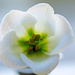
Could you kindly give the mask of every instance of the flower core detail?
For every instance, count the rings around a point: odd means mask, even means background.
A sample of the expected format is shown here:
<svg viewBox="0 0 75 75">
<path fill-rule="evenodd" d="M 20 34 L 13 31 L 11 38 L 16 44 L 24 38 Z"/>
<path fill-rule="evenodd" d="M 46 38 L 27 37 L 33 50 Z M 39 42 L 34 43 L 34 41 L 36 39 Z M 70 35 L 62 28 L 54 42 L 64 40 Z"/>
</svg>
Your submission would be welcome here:
<svg viewBox="0 0 75 75">
<path fill-rule="evenodd" d="M 19 46 L 22 48 L 22 53 L 26 54 L 30 53 L 31 54 L 33 53 L 31 52 L 36 53 L 40 51 L 42 51 L 42 50 L 47 52 L 48 50 L 47 43 L 48 45 L 48 39 L 47 38 L 48 34 L 47 33 L 43 33 L 39 34 L 41 33 L 36 33 L 36 31 L 35 31 L 31 28 L 30 27 L 27 31 L 28 35 L 26 35 L 26 36 L 19 39 L 18 42 Z"/>
<path fill-rule="evenodd" d="M 28 41 L 24 41 L 29 44 L 29 46 L 27 50 L 29 51 L 33 51 L 32 52 L 36 50 L 39 50 L 40 49 L 39 42 L 39 41 L 43 41 L 43 40 L 39 34 L 34 35 L 36 34 L 32 34 L 32 39 L 31 37 Z"/>
</svg>

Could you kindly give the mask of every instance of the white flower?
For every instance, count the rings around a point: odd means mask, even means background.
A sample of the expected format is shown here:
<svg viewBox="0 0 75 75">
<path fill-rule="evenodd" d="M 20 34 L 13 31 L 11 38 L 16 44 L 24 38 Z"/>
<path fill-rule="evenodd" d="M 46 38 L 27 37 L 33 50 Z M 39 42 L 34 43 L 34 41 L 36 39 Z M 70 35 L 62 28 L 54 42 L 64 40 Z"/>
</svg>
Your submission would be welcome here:
<svg viewBox="0 0 75 75">
<path fill-rule="evenodd" d="M 19 10 L 13 10 L 6 14 L 2 21 L 1 25 L 0 34 L 0 57 L 3 62 L 7 65 L 14 68 L 23 68 L 30 67 L 33 71 L 34 73 L 39 74 L 47 74 L 53 70 L 55 68 L 59 61 L 59 52 L 63 51 L 73 40 L 73 32 L 71 27 L 68 21 L 62 16 L 58 14 L 54 14 L 54 11 L 52 7 L 48 4 L 44 3 L 41 3 L 34 6 L 27 10 L 27 12 L 17 11 Z"/>
</svg>

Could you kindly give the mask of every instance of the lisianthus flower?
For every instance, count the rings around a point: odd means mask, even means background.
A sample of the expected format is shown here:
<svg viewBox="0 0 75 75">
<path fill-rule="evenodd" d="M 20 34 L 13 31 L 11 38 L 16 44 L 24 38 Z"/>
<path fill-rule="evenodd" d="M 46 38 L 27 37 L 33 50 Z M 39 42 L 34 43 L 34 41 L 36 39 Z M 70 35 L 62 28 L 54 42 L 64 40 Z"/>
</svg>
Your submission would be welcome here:
<svg viewBox="0 0 75 75">
<path fill-rule="evenodd" d="M 59 53 L 65 49 L 73 40 L 73 32 L 71 27 L 68 21 L 62 16 L 58 14 L 54 14 L 54 10 L 53 9 L 49 4 L 45 3 L 41 3 L 32 7 L 25 12 L 17 10 L 12 10 L 4 16 L 4 17 L 1 23 L 0 34 L 0 57 L 3 62 L 7 65 L 14 68 L 25 68 L 29 67 L 35 74 L 47 74 L 53 70 L 57 65 L 59 61 Z"/>
</svg>

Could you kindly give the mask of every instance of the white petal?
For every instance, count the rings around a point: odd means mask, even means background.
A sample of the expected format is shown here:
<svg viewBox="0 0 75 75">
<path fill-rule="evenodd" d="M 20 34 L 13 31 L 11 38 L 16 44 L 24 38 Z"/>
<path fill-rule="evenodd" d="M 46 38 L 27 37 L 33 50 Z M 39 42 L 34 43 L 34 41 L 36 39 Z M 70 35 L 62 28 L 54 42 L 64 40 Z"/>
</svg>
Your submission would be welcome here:
<svg viewBox="0 0 75 75">
<path fill-rule="evenodd" d="M 37 21 L 35 17 L 27 13 L 23 16 L 21 23 L 20 22 L 19 26 L 16 26 L 15 31 L 17 33 L 18 37 L 24 37 L 28 35 L 27 30 L 31 28 L 34 29 L 35 24 Z"/>
<path fill-rule="evenodd" d="M 50 16 L 51 15 L 47 14 L 43 17 L 43 19 L 37 22 L 35 26 L 35 29 L 36 33 L 44 33 L 48 34 L 48 37 L 54 36 L 56 32 L 56 23 L 55 16 L 54 15 Z"/>
<path fill-rule="evenodd" d="M 32 60 L 27 57 L 23 54 L 21 54 L 22 59 L 25 63 L 27 65 L 32 69 L 35 74 L 44 74 L 42 75 L 47 74 L 53 70 L 57 65 L 59 61 L 59 55 L 50 56 L 46 56 L 46 55 L 42 57 L 37 56 L 39 57 L 34 59 L 35 61 Z"/>
<path fill-rule="evenodd" d="M 27 12 L 33 15 L 37 18 L 38 22 L 35 26 L 35 29 L 36 33 L 46 33 L 50 36 L 49 37 L 54 35 L 56 30 L 56 23 L 54 14 L 54 10 L 53 9 L 49 4 L 45 3 L 41 3 L 39 4 L 38 4 L 30 8 Z"/>
<path fill-rule="evenodd" d="M 50 14 L 53 14 L 54 12 L 53 8 L 48 4 L 46 3 L 40 3 L 38 4 L 37 4 L 29 9 L 28 10 L 27 12 L 32 14 L 33 15 L 39 20 L 47 13 Z M 48 11 L 49 12 L 47 12 L 47 11 Z"/>
<path fill-rule="evenodd" d="M 22 21 L 22 24 L 25 28 L 27 30 L 30 28 L 34 29 L 35 24 L 37 21 L 35 17 L 28 13 L 27 12 Z"/>
<path fill-rule="evenodd" d="M 49 48 L 49 52 L 46 53 L 48 54 L 54 54 L 58 53 L 62 51 L 73 42 L 74 38 L 72 29 L 69 23 L 63 16 L 59 15 L 55 15 L 57 20 L 57 22 L 56 35 L 54 36 L 49 38 L 49 42 L 48 46 Z"/>
<path fill-rule="evenodd" d="M 12 31 L 13 28 L 19 25 L 22 19 L 25 14 L 26 13 L 21 11 L 15 10 L 11 10 L 10 12 L 5 15 L 2 21 L 1 26 L 1 32 L 3 36 L 10 31 Z"/>
<path fill-rule="evenodd" d="M 9 12 L 3 19 L 3 20 L 1 24 L 1 32 L 3 36 L 2 37 L 7 33 L 11 31 L 15 31 L 17 35 L 17 36 L 22 37 L 24 37 L 27 33 L 25 29 L 31 25 L 32 28 L 35 24 L 36 22 L 35 16 L 34 18 L 32 15 L 31 15 L 27 13 L 21 11 L 15 10 L 13 10 Z M 27 25 L 27 26 L 26 27 L 26 25 Z"/>
<path fill-rule="evenodd" d="M 58 40 L 55 36 L 53 36 L 47 39 L 48 42 L 45 44 L 48 46 L 42 46 L 44 45 L 40 44 L 42 50 L 41 51 L 46 54 L 49 55 L 50 55 L 50 54 L 57 46 L 59 41 Z"/>
<path fill-rule="evenodd" d="M 26 66 L 22 60 L 21 61 L 20 53 L 22 52 L 20 47 L 18 45 L 17 40 L 20 39 L 16 36 L 15 32 L 11 32 L 9 33 L 1 40 L 0 45 L 0 57 L 3 62 L 7 65 L 14 68 L 25 68 Z"/>
<path fill-rule="evenodd" d="M 73 42 L 74 38 L 73 32 L 69 22 L 62 16 L 57 14 L 56 13 L 57 22 L 58 20 L 57 30 L 56 37 L 54 37 L 58 39 L 55 39 L 59 41 L 57 47 L 50 53 L 53 54 L 54 54 L 62 51 Z"/>
</svg>

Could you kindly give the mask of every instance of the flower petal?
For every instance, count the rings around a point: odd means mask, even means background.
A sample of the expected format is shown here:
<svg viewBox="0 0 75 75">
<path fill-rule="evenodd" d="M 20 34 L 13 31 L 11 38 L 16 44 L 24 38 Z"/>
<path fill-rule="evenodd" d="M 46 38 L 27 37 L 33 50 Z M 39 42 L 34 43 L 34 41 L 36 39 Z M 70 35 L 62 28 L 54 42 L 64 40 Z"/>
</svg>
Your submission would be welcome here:
<svg viewBox="0 0 75 75">
<path fill-rule="evenodd" d="M 34 59 L 35 61 L 32 60 L 27 57 L 23 54 L 21 54 L 21 57 L 22 59 L 25 63 L 27 65 L 32 69 L 35 74 L 44 74 L 42 75 L 47 74 L 53 70 L 57 65 L 59 61 L 59 55 L 48 56 L 46 55 L 42 57 L 37 56 L 39 57 Z"/>
<path fill-rule="evenodd" d="M 49 4 L 45 3 L 41 3 L 37 4 L 29 9 L 27 12 L 33 15 L 37 18 L 38 22 L 35 26 L 35 30 L 37 34 L 40 33 L 44 32 L 42 33 L 48 33 L 48 35 L 49 37 L 54 35 L 56 30 L 56 26 L 55 28 L 56 24 L 55 26 L 56 22 L 54 18 L 54 10 L 53 9 Z"/>
<path fill-rule="evenodd" d="M 18 10 L 13 10 L 8 13 L 3 19 L 2 23 L 1 23 L 1 33 L 2 33 L 2 38 L 7 33 L 11 31 L 15 31 L 18 37 L 19 36 L 19 37 L 24 37 L 27 33 L 25 29 L 30 26 L 30 27 L 33 27 L 35 24 L 36 23 L 36 20 L 35 17 L 33 17 L 33 16 L 27 13 L 21 11 L 18 11 Z M 25 22 L 24 22 L 25 21 Z M 31 24 L 30 24 L 31 23 Z M 29 24 L 30 24 L 30 25 Z"/>
<path fill-rule="evenodd" d="M 56 14 L 55 17 L 56 15 L 57 23 L 57 29 L 56 27 L 57 31 L 56 29 L 56 35 L 52 37 L 49 38 L 49 41 L 48 45 L 49 51 L 47 53 L 45 52 L 47 54 L 55 54 L 60 52 L 64 50 L 67 46 L 71 44 L 74 39 L 73 32 L 71 27 L 69 23 L 63 16 Z"/>
<path fill-rule="evenodd" d="M 56 40 L 58 40 L 59 41 L 57 47 L 50 53 L 53 54 L 58 53 L 62 51 L 69 45 L 73 42 L 74 38 L 73 32 L 71 27 L 69 23 L 66 19 L 66 18 L 63 17 L 63 16 L 56 14 L 56 17 L 58 22 L 57 26 L 57 30 L 56 37 L 55 36 Z"/>
<path fill-rule="evenodd" d="M 7 33 L 10 31 L 12 31 L 13 28 L 19 25 L 22 19 L 25 14 L 26 13 L 21 11 L 15 10 L 11 10 L 10 12 L 5 15 L 2 21 L 1 25 L 1 29 L 2 37 Z"/>
<path fill-rule="evenodd" d="M 27 30 L 30 28 L 34 29 L 35 24 L 37 21 L 35 17 L 28 13 L 27 12 L 22 21 L 22 24 L 25 28 Z"/>
<path fill-rule="evenodd" d="M 27 12 L 33 15 L 39 20 L 42 18 L 43 18 L 43 17 L 48 11 L 48 14 L 53 14 L 54 12 L 53 8 L 48 4 L 46 3 L 40 3 L 38 4 L 37 4 L 29 9 L 28 10 Z"/>
<path fill-rule="evenodd" d="M 30 14 L 28 13 L 26 13 L 23 17 L 21 23 L 19 24 L 20 25 L 15 28 L 15 32 L 17 33 L 18 37 L 27 37 L 28 33 L 28 31 L 27 33 L 28 29 L 32 28 L 30 29 L 34 30 L 35 23 L 37 22 L 36 18 Z"/>
<path fill-rule="evenodd" d="M 20 55 L 21 51 L 21 48 L 18 46 L 17 41 L 19 39 L 16 35 L 15 32 L 11 31 L 13 32 L 8 33 L 0 42 L 0 57 L 3 62 L 7 65 L 14 68 L 23 68 L 27 67 L 21 59 Z"/>
<path fill-rule="evenodd" d="M 35 30 L 37 34 L 40 33 L 38 34 L 43 33 L 49 34 L 48 35 L 48 37 L 54 36 L 56 32 L 56 23 L 55 16 L 54 15 L 50 16 L 51 15 L 48 14 L 44 15 L 44 16 L 41 20 L 37 22 L 35 26 Z"/>
</svg>

